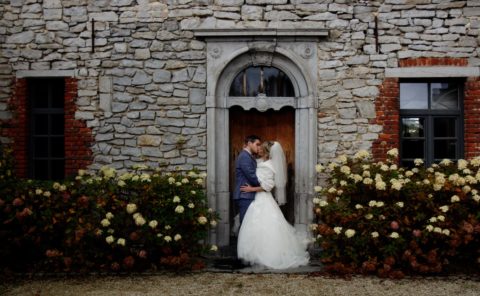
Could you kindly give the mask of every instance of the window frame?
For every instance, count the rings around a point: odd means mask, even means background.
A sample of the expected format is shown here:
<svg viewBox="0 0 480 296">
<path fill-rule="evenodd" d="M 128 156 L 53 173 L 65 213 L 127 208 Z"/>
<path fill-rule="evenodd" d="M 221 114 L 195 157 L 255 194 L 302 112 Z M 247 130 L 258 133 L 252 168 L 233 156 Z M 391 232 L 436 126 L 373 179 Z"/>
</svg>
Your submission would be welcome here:
<svg viewBox="0 0 480 296">
<path fill-rule="evenodd" d="M 403 158 L 404 153 L 404 140 L 409 138 L 404 136 L 403 129 L 403 118 L 424 118 L 424 156 L 423 160 L 426 166 L 430 166 L 431 164 L 440 162 L 443 159 L 438 159 L 434 158 L 435 146 L 435 140 L 443 140 L 456 139 L 456 147 L 455 158 L 450 160 L 457 160 L 464 157 L 464 90 L 465 80 L 460 78 L 432 78 L 428 79 L 422 78 L 416 79 L 400 79 L 399 84 L 399 137 L 400 163 L 409 162 L 413 162 L 414 159 L 407 158 Z M 401 96 L 400 92 L 402 83 L 428 83 L 428 109 L 400 109 L 400 103 Z M 455 83 L 458 88 L 458 109 L 454 110 L 447 110 L 431 109 L 431 83 Z M 455 118 L 456 126 L 455 125 L 456 137 L 434 137 L 434 120 L 437 118 Z"/>
<path fill-rule="evenodd" d="M 33 179 L 60 180 L 65 178 L 65 164 L 66 160 L 65 149 L 65 89 L 66 87 L 64 78 L 54 77 L 36 77 L 27 79 L 27 105 L 28 131 L 27 138 L 28 142 L 27 157 L 27 173 L 28 177 Z M 35 107 L 34 100 L 39 98 L 36 93 L 39 83 L 47 85 L 47 107 Z M 37 134 L 35 131 L 35 117 L 38 115 L 48 115 L 47 132 L 44 134 Z M 47 156 L 41 157 L 35 155 L 36 149 L 34 140 L 38 138 L 46 138 L 48 143 L 47 152 Z M 62 115 L 63 119 L 63 134 L 59 134 L 53 133 L 53 121 L 52 116 Z M 62 107 L 53 107 L 53 96 L 57 93 L 53 91 L 53 87 L 57 87 L 62 84 Z M 63 156 L 59 157 L 53 155 L 53 146 L 52 139 L 59 139 L 63 138 Z M 46 173 L 43 175 L 37 175 L 36 171 L 37 161 L 42 160 L 47 162 Z M 63 161 L 63 168 L 59 178 L 54 176 L 53 165 L 54 161 Z"/>
</svg>

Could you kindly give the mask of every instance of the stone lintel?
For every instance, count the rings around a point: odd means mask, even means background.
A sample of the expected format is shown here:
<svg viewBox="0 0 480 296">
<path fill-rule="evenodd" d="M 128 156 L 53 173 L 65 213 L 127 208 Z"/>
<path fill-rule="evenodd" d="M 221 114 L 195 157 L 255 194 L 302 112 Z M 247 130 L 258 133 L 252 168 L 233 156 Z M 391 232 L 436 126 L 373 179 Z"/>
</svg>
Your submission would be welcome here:
<svg viewBox="0 0 480 296">
<path fill-rule="evenodd" d="M 385 77 L 398 78 L 431 78 L 460 77 L 476 77 L 480 76 L 480 67 L 468 67 L 446 66 L 440 66 L 438 67 L 416 67 L 394 68 L 387 68 L 385 71 Z"/>
<path fill-rule="evenodd" d="M 74 70 L 20 70 L 16 72 L 16 77 L 18 78 L 39 77 L 74 77 Z"/>
<path fill-rule="evenodd" d="M 230 38 L 228 39 L 248 38 L 251 40 L 252 37 L 263 38 L 278 38 L 282 37 L 287 38 L 310 39 L 315 39 L 327 37 L 329 34 L 327 29 L 292 29 L 256 28 L 237 29 L 235 28 L 231 29 L 225 28 L 227 29 L 212 28 L 210 29 L 202 28 L 192 30 L 197 38 L 220 39 Z"/>
</svg>

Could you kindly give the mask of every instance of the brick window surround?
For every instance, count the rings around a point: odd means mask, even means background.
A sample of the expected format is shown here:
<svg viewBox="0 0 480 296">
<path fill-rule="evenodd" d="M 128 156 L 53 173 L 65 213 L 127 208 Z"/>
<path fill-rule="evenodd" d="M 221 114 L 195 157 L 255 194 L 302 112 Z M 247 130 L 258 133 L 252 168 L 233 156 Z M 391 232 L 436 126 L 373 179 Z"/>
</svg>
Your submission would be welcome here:
<svg viewBox="0 0 480 296">
<path fill-rule="evenodd" d="M 371 124 L 377 124 L 382 126 L 383 130 L 378 139 L 373 143 L 372 148 L 373 158 L 378 161 L 385 161 L 387 151 L 393 148 L 399 148 L 400 136 L 400 130 L 399 113 L 400 109 L 399 100 L 399 78 L 394 78 L 390 77 L 385 79 L 379 89 L 379 95 L 376 99 L 375 103 L 376 113 L 376 118 L 371 120 Z M 480 156 L 480 77 L 467 77 L 464 88 L 464 158 L 469 159 Z M 435 66 L 464 67 L 468 65 L 468 60 L 465 58 L 410 58 L 399 61 L 399 67 L 430 67 Z"/>
<path fill-rule="evenodd" d="M 68 177 L 76 174 L 79 169 L 85 169 L 88 165 L 92 163 L 92 153 L 90 148 L 93 140 L 91 129 L 87 127 L 84 121 L 75 119 L 77 91 L 77 78 L 65 77 L 65 90 L 64 99 L 65 135 L 64 139 L 65 151 L 65 176 Z M 17 78 L 14 82 L 14 89 L 12 98 L 9 102 L 9 106 L 13 115 L 11 119 L 2 123 L 0 132 L 6 137 L 10 139 L 10 143 L 15 161 L 15 173 L 17 177 L 24 178 L 28 177 L 28 118 L 27 78 Z"/>
</svg>

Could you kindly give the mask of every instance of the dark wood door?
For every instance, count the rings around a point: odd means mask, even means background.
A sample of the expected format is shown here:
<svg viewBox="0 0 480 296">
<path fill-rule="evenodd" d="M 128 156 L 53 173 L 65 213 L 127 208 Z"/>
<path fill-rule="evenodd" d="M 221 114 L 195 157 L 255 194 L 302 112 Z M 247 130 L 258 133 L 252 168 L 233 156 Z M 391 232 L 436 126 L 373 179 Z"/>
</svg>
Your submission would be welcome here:
<svg viewBox="0 0 480 296">
<path fill-rule="evenodd" d="M 287 204 L 281 207 L 284 214 L 288 221 L 293 224 L 294 220 L 294 190 L 293 186 L 294 182 L 295 140 L 295 110 L 292 108 L 283 108 L 278 111 L 269 110 L 265 112 L 254 110 L 245 111 L 241 108 L 237 107 L 230 108 L 230 192 L 233 192 L 234 180 L 235 176 L 234 167 L 235 161 L 239 153 L 243 148 L 244 140 L 246 136 L 253 134 L 259 136 L 263 141 L 268 140 L 277 141 L 281 144 L 286 156 L 288 171 L 287 198 Z M 231 218 L 236 213 L 231 212 Z"/>
</svg>

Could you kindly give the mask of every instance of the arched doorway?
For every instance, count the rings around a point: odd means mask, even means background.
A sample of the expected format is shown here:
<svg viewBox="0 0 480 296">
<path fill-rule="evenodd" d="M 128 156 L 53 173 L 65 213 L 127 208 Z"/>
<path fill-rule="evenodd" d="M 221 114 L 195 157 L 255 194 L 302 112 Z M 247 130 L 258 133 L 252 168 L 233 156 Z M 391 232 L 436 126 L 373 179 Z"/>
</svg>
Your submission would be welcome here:
<svg viewBox="0 0 480 296">
<path fill-rule="evenodd" d="M 284 37 L 289 40 L 281 41 L 277 31 L 274 39 L 268 36 L 246 42 L 244 35 L 238 40 L 229 35 L 225 42 L 217 36 L 207 38 L 207 134 L 207 190 L 209 205 L 221 216 L 218 225 L 210 234 L 210 242 L 222 246 L 229 245 L 232 226 L 231 221 L 231 182 L 230 161 L 236 135 L 230 133 L 242 134 L 246 132 L 236 131 L 232 125 L 237 125 L 241 120 L 250 122 L 238 127 L 239 130 L 248 128 L 252 118 L 270 116 L 274 122 L 287 120 L 276 117 L 285 112 L 290 119 L 289 127 L 293 130 L 292 161 L 294 176 L 292 187 L 293 208 L 291 216 L 296 228 L 305 229 L 313 218 L 312 207 L 313 188 L 316 181 L 315 167 L 317 155 L 317 106 L 316 85 L 317 69 L 316 38 L 292 40 L 288 35 Z M 274 68 L 282 72 L 291 83 L 291 91 L 288 96 L 267 96 L 265 85 L 261 86 L 258 93 L 245 92 L 240 96 L 230 93 L 231 85 L 240 80 L 239 76 L 244 71 L 255 67 Z"/>
<path fill-rule="evenodd" d="M 253 134 L 258 136 L 263 140 L 274 140 L 279 142 L 282 146 L 286 156 L 288 172 L 287 193 L 287 203 L 281 207 L 283 213 L 286 218 L 291 224 L 295 223 L 294 215 L 295 193 L 295 130 L 294 126 L 295 122 L 295 110 L 290 107 L 285 107 L 278 111 L 270 110 L 263 112 L 256 110 L 250 110 L 246 111 L 239 107 L 233 107 L 229 109 L 230 115 L 230 155 L 229 159 L 230 187 L 230 192 L 233 192 L 233 188 L 235 184 L 235 161 L 243 146 L 245 136 Z M 234 223 L 232 219 L 236 213 L 234 209 L 232 201 L 230 201 L 232 205 L 230 212 L 230 223 Z"/>
</svg>

